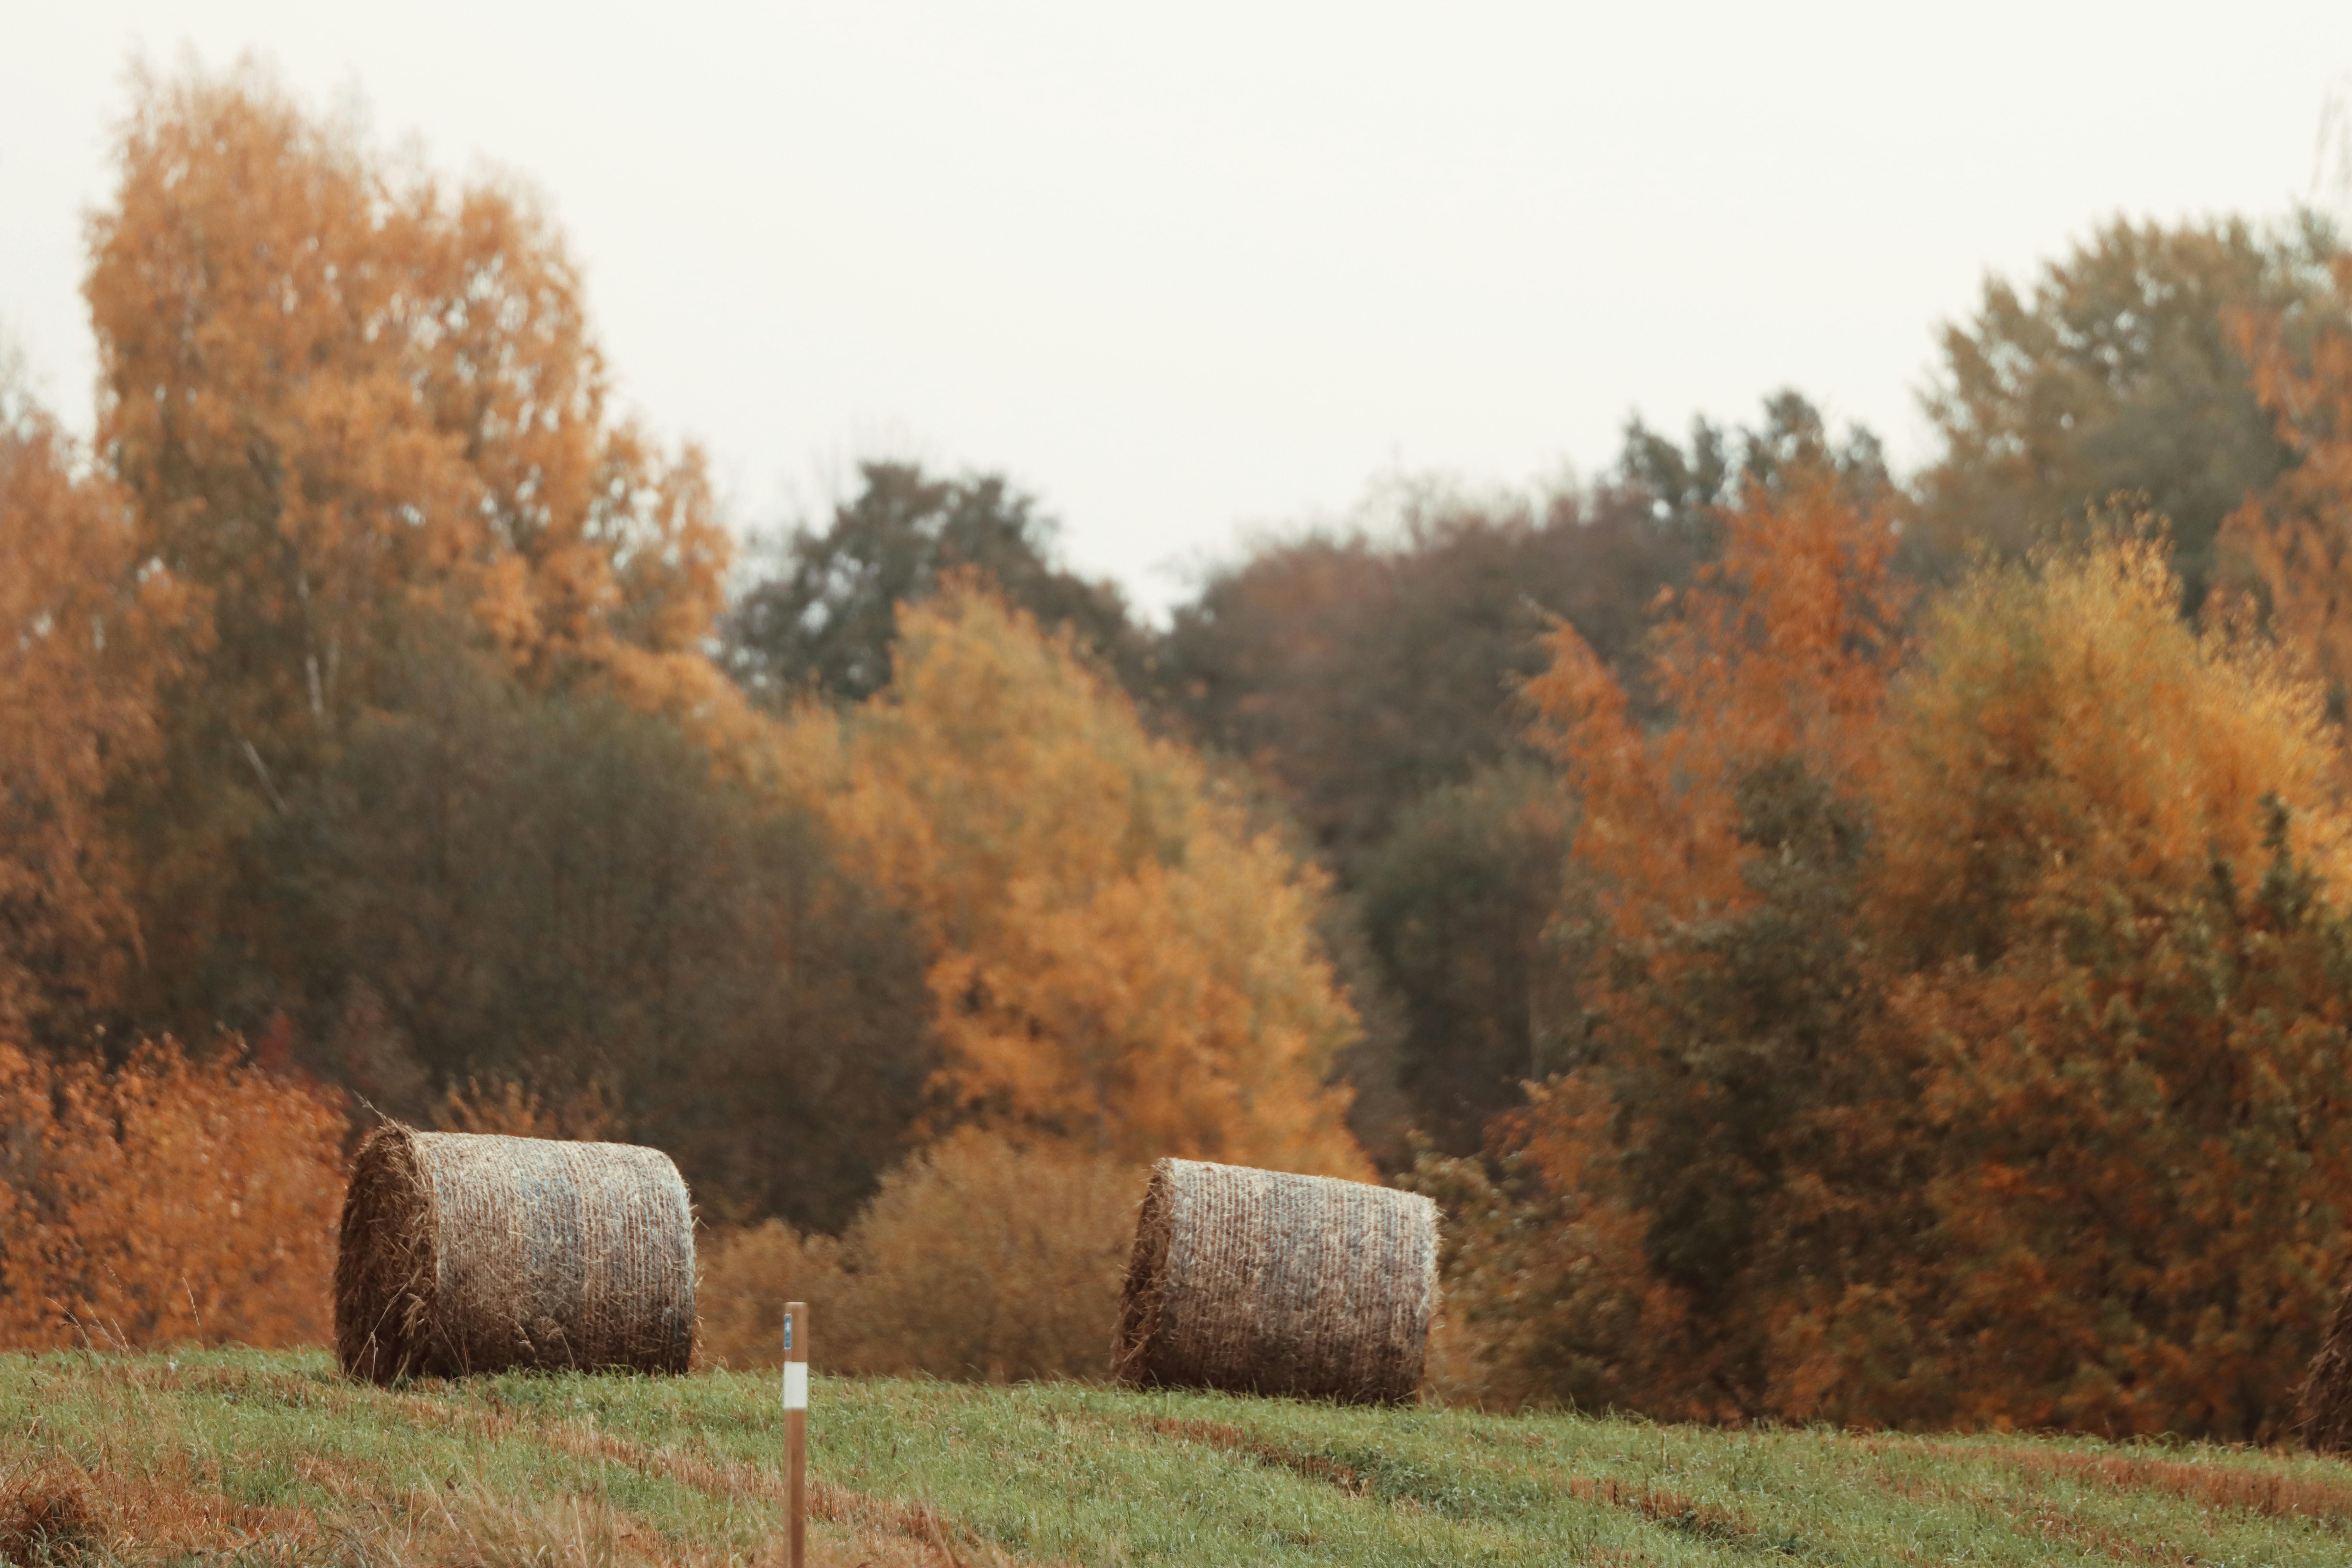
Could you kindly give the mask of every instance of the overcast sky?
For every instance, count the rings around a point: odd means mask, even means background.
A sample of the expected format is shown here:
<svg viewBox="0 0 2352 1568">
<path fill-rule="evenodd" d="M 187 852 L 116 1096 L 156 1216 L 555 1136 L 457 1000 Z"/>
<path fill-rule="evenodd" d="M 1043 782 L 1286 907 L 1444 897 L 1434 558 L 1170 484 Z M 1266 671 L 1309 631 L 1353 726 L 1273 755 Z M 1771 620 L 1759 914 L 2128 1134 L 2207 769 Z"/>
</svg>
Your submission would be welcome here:
<svg viewBox="0 0 2352 1568">
<path fill-rule="evenodd" d="M 94 368 L 81 299 L 81 214 L 110 195 L 109 144 L 132 58 L 221 65 L 255 51 L 316 106 L 361 96 L 385 142 L 415 135 L 443 169 L 514 171 L 541 189 L 587 269 L 590 302 L 627 402 L 660 429 L 707 443 L 741 524 L 765 525 L 821 502 L 866 455 L 1006 470 L 1064 520 L 1070 558 L 1160 608 L 1250 530 L 1345 512 L 1382 476 L 1434 471 L 1513 487 L 1608 463 L 1629 410 L 1679 430 L 1696 410 L 1741 419 L 1781 384 L 1879 428 L 1906 463 L 1927 449 L 1915 396 L 1931 368 L 1935 324 L 1968 311 L 1988 268 L 2021 274 L 2110 216 L 2276 215 L 2313 193 L 2323 106 L 2352 68 L 2352 5 L 2336 4 L 1542 5 L 537 5 L 78 0 L 15 16 L 0 67 L 0 327 L 19 342 L 41 394 L 85 429 Z"/>
</svg>

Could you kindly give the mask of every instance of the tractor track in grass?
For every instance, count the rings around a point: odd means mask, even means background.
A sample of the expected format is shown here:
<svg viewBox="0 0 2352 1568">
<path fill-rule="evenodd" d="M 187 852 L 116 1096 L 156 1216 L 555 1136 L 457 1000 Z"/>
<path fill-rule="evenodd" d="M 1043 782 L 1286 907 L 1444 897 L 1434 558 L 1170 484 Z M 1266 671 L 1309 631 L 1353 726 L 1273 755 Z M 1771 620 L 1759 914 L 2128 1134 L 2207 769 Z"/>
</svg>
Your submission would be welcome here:
<svg viewBox="0 0 2352 1568">
<path fill-rule="evenodd" d="M 1253 1435 L 1232 1424 L 1204 1419 L 1153 1415 L 1137 1418 L 1140 1426 L 1157 1435 L 1207 1445 L 1332 1486 L 1353 1496 L 1460 1513 L 1452 1492 L 1416 1486 L 1422 1475 L 1401 1479 L 1386 1473 L 1377 1456 L 1340 1456 L 1297 1449 Z M 1633 1512 L 1650 1525 L 1751 1551 L 1787 1553 L 1793 1544 L 1767 1536 L 1739 1514 L 1668 1489 L 1604 1478 L 1570 1477 L 1558 1491 L 1585 1503 Z"/>
</svg>

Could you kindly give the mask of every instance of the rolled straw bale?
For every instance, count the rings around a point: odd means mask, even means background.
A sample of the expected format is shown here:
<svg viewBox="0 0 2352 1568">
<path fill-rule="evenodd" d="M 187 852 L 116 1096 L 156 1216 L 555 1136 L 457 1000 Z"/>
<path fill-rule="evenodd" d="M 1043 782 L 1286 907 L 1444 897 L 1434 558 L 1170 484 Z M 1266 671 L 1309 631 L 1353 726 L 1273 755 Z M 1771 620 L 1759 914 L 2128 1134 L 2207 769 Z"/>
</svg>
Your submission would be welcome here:
<svg viewBox="0 0 2352 1568">
<path fill-rule="evenodd" d="M 1165 1158 L 1154 1166 L 1138 1222 L 1113 1355 L 1114 1375 L 1129 1384 L 1192 1386 L 1365 1403 L 1407 1402 L 1417 1392 L 1436 1291 L 1437 1225 L 1434 1205 L 1426 1197 L 1360 1183 Z"/>
<path fill-rule="evenodd" d="M 2352 1285 L 2347 1285 L 2334 1310 L 2320 1348 L 2311 1363 L 2298 1397 L 2297 1423 L 2305 1442 L 2317 1453 L 2352 1452 Z"/>
<path fill-rule="evenodd" d="M 695 1321 L 692 1216 L 687 1189 L 673 1163 L 659 1151 L 627 1145 L 415 1131 L 393 1122 L 373 1131 L 359 1149 L 342 1211 L 335 1280 L 337 1355 L 346 1373 L 384 1384 L 403 1375 L 451 1375 L 519 1368 L 617 1368 L 683 1373 L 690 1362 Z"/>
</svg>

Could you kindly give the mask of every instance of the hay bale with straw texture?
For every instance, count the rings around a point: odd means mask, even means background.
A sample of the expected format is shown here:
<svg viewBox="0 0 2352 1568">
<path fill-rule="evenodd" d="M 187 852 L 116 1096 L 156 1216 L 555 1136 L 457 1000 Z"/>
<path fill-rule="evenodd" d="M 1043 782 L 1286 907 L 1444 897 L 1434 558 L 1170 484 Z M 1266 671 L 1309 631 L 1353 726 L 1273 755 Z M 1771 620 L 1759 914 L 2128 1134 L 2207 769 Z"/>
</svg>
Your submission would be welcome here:
<svg viewBox="0 0 2352 1568">
<path fill-rule="evenodd" d="M 1114 1374 L 1123 1382 L 1371 1403 L 1408 1402 L 1417 1391 L 1436 1293 L 1437 1223 L 1434 1205 L 1423 1196 L 1353 1182 L 1168 1158 L 1155 1164 L 1139 1215 L 1114 1349 Z"/>
<path fill-rule="evenodd" d="M 519 1368 L 610 1368 L 683 1373 L 690 1362 L 695 1321 L 693 1222 L 686 1185 L 667 1155 L 644 1147 L 476 1134 L 420 1132 L 393 1122 L 372 1131 L 358 1152 L 342 1211 L 335 1279 L 336 1351 L 346 1373 L 383 1384 L 404 1375 L 452 1375 Z"/>
<path fill-rule="evenodd" d="M 2316 1453 L 2352 1453 L 2352 1285 L 2347 1285 L 2335 1310 L 2320 1348 L 2311 1363 L 2298 1397 L 2297 1426 L 2305 1440 Z"/>
</svg>

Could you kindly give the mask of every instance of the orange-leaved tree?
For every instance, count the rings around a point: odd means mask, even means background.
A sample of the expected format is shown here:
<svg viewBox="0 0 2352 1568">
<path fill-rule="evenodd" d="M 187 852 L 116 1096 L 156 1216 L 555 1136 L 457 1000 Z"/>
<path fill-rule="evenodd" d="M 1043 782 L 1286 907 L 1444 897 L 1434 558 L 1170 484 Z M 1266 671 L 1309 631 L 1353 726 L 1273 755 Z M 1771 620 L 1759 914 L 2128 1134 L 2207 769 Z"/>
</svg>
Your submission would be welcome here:
<svg viewBox="0 0 2352 1568">
<path fill-rule="evenodd" d="M 310 117 L 250 65 L 225 76 L 143 80 L 116 150 L 121 179 L 113 205 L 92 219 L 88 292 L 101 362 L 100 450 L 131 494 L 145 551 L 210 591 L 220 646 L 204 675 L 226 723 L 271 763 L 305 727 L 334 724 L 366 697 L 369 656 L 391 618 L 422 600 L 471 607 L 521 670 L 551 680 L 620 665 L 633 684 L 652 682 L 647 659 L 692 663 L 719 606 L 727 548 L 696 453 L 667 457 L 607 410 L 607 375 L 587 324 L 579 275 L 556 232 L 524 192 L 495 182 L 455 193 L 373 153 L 353 127 Z"/>
<path fill-rule="evenodd" d="M 1585 1065 L 1537 1097 L 1486 1165 L 1425 1170 L 1466 1215 L 1453 1268 L 1500 1370 L 1539 1395 L 1612 1398 L 1666 1415 L 2275 1436 L 2347 1256 L 2342 1194 L 2352 1185 L 2352 868 L 2338 741 L 2319 684 L 2243 618 L 2189 627 L 2161 543 L 2113 525 L 2084 544 L 1980 570 L 1933 608 L 1916 659 L 1854 714 L 1853 748 L 1790 749 L 1735 770 L 1728 831 L 1704 832 L 1713 774 L 1687 766 L 1633 800 L 1736 871 L 1695 895 L 1689 853 L 1640 860 L 1602 838 L 1619 918 L 1598 931 Z M 1696 647 L 1734 674 L 1772 637 L 1761 628 Z M 1834 711 L 1839 664 L 1828 663 L 1809 712 Z"/>
<path fill-rule="evenodd" d="M 1496 1368 L 1487 1394 L 1627 1404 L 1677 1416 L 1759 1415 L 1770 1399 L 1772 1316 L 1751 1304 L 1818 1268 L 1851 1239 L 1853 1202 L 1840 1184 L 1867 1179 L 1894 1129 L 1866 1111 L 1886 1090 L 1860 1041 L 1869 1017 L 1853 941 L 1867 792 L 1878 774 L 1885 697 L 1895 663 L 1906 591 L 1890 571 L 1893 531 L 1853 504 L 1826 472 L 1801 470 L 1722 515 L 1723 552 L 1688 589 L 1662 600 L 1652 679 L 1674 718 L 1655 733 L 1633 725 L 1625 691 L 1570 627 L 1552 635 L 1550 668 L 1529 684 L 1541 741 L 1558 758 L 1582 806 L 1572 846 L 1598 900 L 1581 984 L 1590 1016 L 1574 1069 L 1496 1125 L 1493 1165 L 1425 1163 L 1421 1179 L 1453 1202 L 1465 1221 L 1454 1270 L 1463 1313 L 1484 1327 Z M 1790 1234 L 1790 1173 L 1819 1158 L 1802 1235 Z"/>
<path fill-rule="evenodd" d="M 1882 517 L 1858 510 L 1827 469 L 1794 472 L 1780 495 L 1752 489 L 1745 504 L 1722 514 L 1723 549 L 1687 588 L 1661 595 L 1651 680 L 1674 721 L 1648 734 L 1633 721 L 1626 689 L 1570 626 L 1559 625 L 1547 638 L 1549 665 L 1525 688 L 1538 716 L 1536 737 L 1557 758 L 1582 805 L 1574 853 L 1602 878 L 1612 925 L 1629 937 L 1667 920 L 1737 906 L 1748 899 L 1738 870 L 1753 852 L 1739 842 L 1738 784 L 1749 769 L 1777 759 L 1795 759 L 1853 794 L 1866 791 L 1878 765 L 1875 730 L 1910 590 L 1891 570 L 1897 536 Z"/>
<path fill-rule="evenodd" d="M 1334 1057 L 1358 1026 L 1313 930 L 1320 879 L 1249 821 L 1188 751 L 1148 733 L 1126 697 L 1088 670 L 1069 647 L 969 579 L 902 612 L 892 684 L 848 717 L 830 818 L 856 859 L 916 912 L 932 952 L 929 973 L 945 1063 L 937 1084 L 953 1114 L 1130 1159 L 1185 1154 L 1294 1170 L 1357 1175 L 1370 1171 L 1343 1122 L 1347 1095 L 1328 1081 Z M 812 712 L 801 724 L 829 727 L 832 718 Z"/>
<path fill-rule="evenodd" d="M 525 193 L 498 181 L 457 190 L 376 152 L 352 124 L 310 115 L 250 65 L 225 74 L 142 79 L 117 143 L 118 189 L 89 226 L 89 297 L 100 369 L 97 453 L 129 498 L 137 552 L 196 594 L 208 647 L 164 692 L 163 760 L 134 804 L 149 959 L 129 1012 L 140 1026 L 197 1031 L 268 1017 L 286 983 L 268 963 L 285 946 L 259 838 L 266 822 L 293 816 L 367 713 L 395 703 L 409 651 L 437 639 L 490 645 L 517 679 L 542 690 L 600 688 L 720 737 L 748 724 L 741 703 L 702 650 L 719 611 L 728 544 L 698 455 L 665 452 L 613 412 L 578 274 L 559 234 Z"/>
<path fill-rule="evenodd" d="M 112 1003 L 139 938 L 130 867 L 102 808 L 106 795 L 159 744 L 154 685 L 172 667 L 188 605 L 177 582 L 167 573 L 134 574 L 135 542 L 121 492 L 86 467 L 54 422 L 7 385 L 0 383 L 0 1039 L 72 1037 Z"/>
<path fill-rule="evenodd" d="M 1987 570 L 1940 606 L 1895 710 L 1867 925 L 1893 979 L 1890 1026 L 1916 1066 L 1935 1159 L 1933 1240 L 1911 1272 L 1825 1314 L 1811 1383 L 1822 1414 L 2258 1438 L 2278 1432 L 2347 1255 L 2343 1194 L 2352 1189 L 2351 933 L 2343 917 L 2352 873 L 2339 741 L 2319 685 L 2288 652 L 2227 619 L 2200 633 L 2179 619 L 2179 587 L 2158 541 L 2120 530 L 2025 568 Z"/>
<path fill-rule="evenodd" d="M 195 1061 L 169 1041 L 140 1047 L 116 1069 L 86 1058 L 57 1063 L 0 1045 L 0 1343 L 16 1349 L 73 1344 L 131 1345 L 182 1341 L 270 1346 L 324 1342 L 331 1326 L 330 1289 L 346 1122 L 339 1106 L 314 1089 L 228 1060 Z"/>
<path fill-rule="evenodd" d="M 2044 552 L 2029 566 L 1985 567 L 1937 605 L 1919 668 L 1906 683 L 1875 800 L 1886 860 L 1874 912 L 1910 967 L 1962 956 L 1990 963 L 2028 931 L 2047 931 L 2082 907 L 2088 889 L 2119 889 L 2152 904 L 2167 902 L 2203 883 L 2215 858 L 2242 868 L 2263 862 L 2268 796 L 2287 807 L 2291 855 L 2315 867 L 2335 898 L 2352 893 L 2352 825 L 2342 814 L 2341 744 L 2299 650 L 2264 639 L 2239 614 L 2212 615 L 2204 632 L 2181 623 L 2168 549 L 2144 520 L 2110 521 L 2087 547 Z"/>
<path fill-rule="evenodd" d="M 2352 256 L 2337 256 L 2333 265 L 2336 314 L 2315 323 L 2292 312 L 2241 310 L 2231 318 L 2237 346 L 2253 365 L 2254 391 L 2293 460 L 2264 490 L 2247 498 L 2223 522 L 2218 545 L 2241 574 L 2250 573 L 2264 593 L 2280 631 L 2312 650 L 2326 676 L 2339 688 L 2352 682 L 2352 334 L 2340 323 L 2341 311 L 2352 308 Z"/>
</svg>

